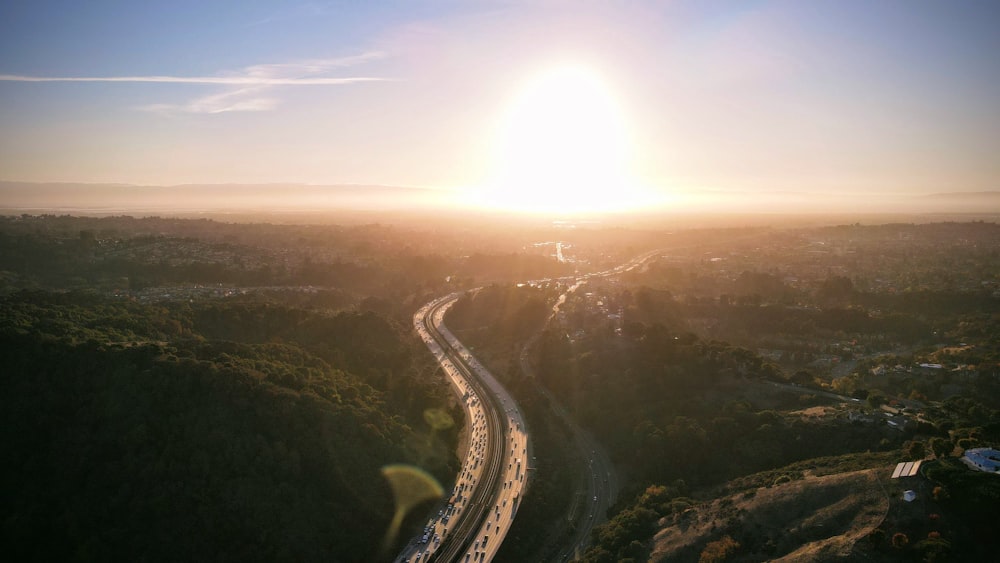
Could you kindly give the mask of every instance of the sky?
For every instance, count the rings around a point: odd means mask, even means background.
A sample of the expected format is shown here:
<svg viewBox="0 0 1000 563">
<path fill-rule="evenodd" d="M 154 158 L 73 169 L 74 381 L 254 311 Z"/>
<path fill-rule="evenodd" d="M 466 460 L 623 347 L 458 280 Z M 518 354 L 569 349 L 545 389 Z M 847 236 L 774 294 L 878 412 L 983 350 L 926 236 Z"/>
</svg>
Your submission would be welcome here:
<svg viewBox="0 0 1000 563">
<path fill-rule="evenodd" d="M 374 2 L 72 1 L 16 0 L 0 4 L 0 180 L 168 185 L 198 183 L 377 184 L 467 190 L 509 177 L 558 176 L 559 171 L 509 152 L 540 138 L 569 148 L 550 160 L 581 166 L 571 178 L 587 177 L 606 146 L 617 160 L 595 166 L 664 194 L 698 190 L 750 193 L 811 192 L 833 194 L 969 192 L 1000 189 L 1000 3 L 991 1 L 832 1 L 492 2 L 482 1 Z M 567 69 L 583 69 L 587 79 L 540 90 Z M 552 131 L 574 122 L 572 136 Z M 545 117 L 567 107 L 557 122 Z M 591 136 L 606 143 L 573 142 Z"/>
</svg>

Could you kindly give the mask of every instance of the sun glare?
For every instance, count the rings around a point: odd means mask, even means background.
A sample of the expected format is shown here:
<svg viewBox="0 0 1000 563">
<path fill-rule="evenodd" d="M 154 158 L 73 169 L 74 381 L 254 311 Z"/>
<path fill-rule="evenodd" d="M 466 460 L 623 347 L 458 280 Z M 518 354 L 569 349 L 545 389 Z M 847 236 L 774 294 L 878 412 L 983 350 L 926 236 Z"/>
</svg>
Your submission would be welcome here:
<svg viewBox="0 0 1000 563">
<path fill-rule="evenodd" d="M 630 154 L 629 141 L 623 117 L 610 91 L 598 75 L 583 67 L 561 67 L 542 74 L 528 82 L 504 114 L 499 127 L 494 150 L 494 170 L 490 181 L 481 194 L 480 204 L 497 209 L 544 213 L 572 213 L 628 209 L 637 206 L 639 193 L 628 173 Z"/>
</svg>

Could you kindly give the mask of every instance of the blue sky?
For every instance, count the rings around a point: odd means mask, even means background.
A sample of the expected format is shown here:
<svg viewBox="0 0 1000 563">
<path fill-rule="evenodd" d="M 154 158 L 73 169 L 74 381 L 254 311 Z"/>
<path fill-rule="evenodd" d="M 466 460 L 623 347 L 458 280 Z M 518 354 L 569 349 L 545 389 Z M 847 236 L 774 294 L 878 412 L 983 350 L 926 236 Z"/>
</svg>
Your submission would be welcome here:
<svg viewBox="0 0 1000 563">
<path fill-rule="evenodd" d="M 531 78 L 564 64 L 583 65 L 599 77 L 614 100 L 630 138 L 629 176 L 660 191 L 707 189 L 727 191 L 926 192 L 995 190 L 1000 176 L 1000 2 L 840 1 L 798 2 L 310 2 L 5 2 L 0 14 L 0 179 L 164 184 L 237 182 L 375 183 L 460 189 L 486 183 L 497 167 L 495 145 L 508 108 Z"/>
</svg>

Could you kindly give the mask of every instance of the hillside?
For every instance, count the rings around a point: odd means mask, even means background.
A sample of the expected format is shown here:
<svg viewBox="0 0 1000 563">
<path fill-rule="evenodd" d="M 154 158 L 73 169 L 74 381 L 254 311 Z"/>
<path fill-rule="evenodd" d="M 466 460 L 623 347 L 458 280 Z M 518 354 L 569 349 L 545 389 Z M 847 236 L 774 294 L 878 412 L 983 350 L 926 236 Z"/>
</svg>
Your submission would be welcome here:
<svg viewBox="0 0 1000 563">
<path fill-rule="evenodd" d="M 714 499 L 675 515 L 660 520 L 661 529 L 655 535 L 651 557 L 653 561 L 696 561 L 708 544 L 729 536 L 740 544 L 733 561 L 775 560 L 780 561 L 821 561 L 839 559 L 850 555 L 856 542 L 865 538 L 882 522 L 890 503 L 884 483 L 890 473 L 885 467 L 821 476 L 807 475 L 803 479 Z"/>
<path fill-rule="evenodd" d="M 1000 496 L 1000 478 L 968 469 L 957 458 L 949 457 L 925 461 L 916 477 L 889 479 L 899 454 L 887 452 L 818 458 L 732 480 L 716 490 L 697 493 L 699 501 L 675 496 L 678 491 L 669 487 L 651 487 L 623 514 L 661 516 L 650 525 L 652 539 L 644 550 L 636 544 L 634 554 L 647 555 L 650 561 L 746 562 L 757 561 L 940 561 L 986 559 L 996 550 L 1000 527 L 993 515 Z M 914 500 L 903 501 L 904 491 L 914 491 Z M 619 529 L 625 519 L 615 517 Z"/>
<path fill-rule="evenodd" d="M 7 460 L 0 474 L 8 485 L 0 496 L 3 543 L 13 561 L 370 561 L 393 513 L 393 495 L 380 470 L 388 464 L 409 463 L 429 470 L 442 479 L 454 472 L 454 428 L 434 435 L 422 420 L 426 409 L 447 407 L 448 393 L 429 381 L 432 372 L 406 329 L 371 312 L 330 315 L 257 303 L 147 305 L 69 293 L 20 292 L 0 299 L 0 381 L 6 391 L 0 400 L 0 434 Z"/>
</svg>

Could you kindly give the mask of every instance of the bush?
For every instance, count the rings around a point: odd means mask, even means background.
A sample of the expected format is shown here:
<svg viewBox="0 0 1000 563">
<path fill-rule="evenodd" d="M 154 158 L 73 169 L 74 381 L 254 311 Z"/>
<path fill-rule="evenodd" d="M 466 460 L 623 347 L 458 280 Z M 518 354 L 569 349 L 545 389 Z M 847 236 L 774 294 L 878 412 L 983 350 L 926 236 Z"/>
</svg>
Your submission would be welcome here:
<svg viewBox="0 0 1000 563">
<path fill-rule="evenodd" d="M 727 535 L 715 541 L 710 542 L 706 545 L 699 558 L 699 563 L 720 563 L 724 561 L 740 547 L 740 544 Z"/>
<path fill-rule="evenodd" d="M 938 534 L 938 537 L 930 537 L 917 543 L 914 547 L 920 555 L 921 560 L 928 563 L 932 563 L 940 561 L 947 561 L 951 560 L 951 544 L 947 540 L 941 539 Z M 931 532 L 932 535 L 937 532 Z"/>
<path fill-rule="evenodd" d="M 773 481 L 773 486 L 777 486 L 782 484 L 791 482 L 792 478 L 786 474 L 782 474 Z"/>
<path fill-rule="evenodd" d="M 942 486 L 935 486 L 932 492 L 933 497 L 935 501 L 947 500 L 949 497 L 948 491 Z"/>
<path fill-rule="evenodd" d="M 891 543 L 893 547 L 897 549 L 901 549 L 905 547 L 909 543 L 909 539 L 906 534 L 901 532 L 897 532 L 892 536 Z"/>
</svg>

